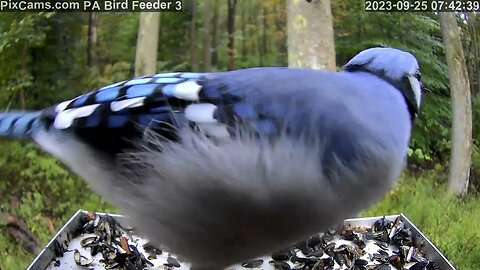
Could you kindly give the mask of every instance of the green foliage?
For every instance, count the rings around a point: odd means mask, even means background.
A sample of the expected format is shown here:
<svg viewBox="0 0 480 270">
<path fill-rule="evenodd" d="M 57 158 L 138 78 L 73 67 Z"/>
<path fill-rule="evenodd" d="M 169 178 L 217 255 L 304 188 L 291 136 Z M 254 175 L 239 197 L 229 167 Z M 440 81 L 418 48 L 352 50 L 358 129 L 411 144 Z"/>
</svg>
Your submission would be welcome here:
<svg viewBox="0 0 480 270">
<path fill-rule="evenodd" d="M 60 228 L 78 209 L 84 209 L 100 211 L 116 211 L 110 205 L 90 190 L 84 182 L 74 177 L 53 158 L 42 153 L 33 145 L 16 142 L 0 142 L 0 192 L 0 208 L 2 213 L 14 213 L 26 222 L 28 227 L 44 246 L 52 236 L 48 233 L 48 229 L 45 217 L 52 219 L 56 228 Z M 17 243 L 5 234 L 5 224 L 0 224 L 0 248 L 2 256 L 7 259 L 0 260 L 0 269 L 24 269 L 33 258 L 33 254 L 29 254 Z M 21 204 L 17 206 L 10 203 L 12 198 L 21 199 Z"/>
<path fill-rule="evenodd" d="M 71 214 L 71 205 L 83 202 L 88 198 L 92 198 L 91 193 L 85 182 L 81 181 L 75 177 L 68 171 L 54 158 L 41 152 L 34 145 L 17 142 L 1 142 L 0 153 L 0 165 L 3 169 L 0 172 L 0 197 L 3 200 L 1 205 L 4 210 L 12 210 L 8 203 L 8 198 L 13 197 L 22 198 L 23 202 L 27 202 L 31 206 L 28 208 L 20 208 L 17 213 L 24 217 L 32 217 L 35 215 L 46 215 L 55 218 L 61 217 L 68 213 Z M 95 204 L 103 208 L 106 206 L 105 202 L 99 199 L 95 199 Z M 55 206 L 50 208 L 45 206 Z M 41 196 L 47 194 L 49 196 Z"/>
<path fill-rule="evenodd" d="M 448 158 L 450 153 L 451 143 L 450 139 L 451 115 L 451 103 L 449 99 L 435 94 L 426 94 L 423 99 L 423 103 L 420 116 L 416 121 L 415 124 L 410 147 L 415 150 L 420 149 L 424 156 L 439 162 L 448 162 Z M 417 163 L 421 163 L 425 161 L 430 161 L 427 159 L 414 159 Z"/>
<path fill-rule="evenodd" d="M 439 248 L 458 269 L 467 270 L 473 270 L 480 269 L 480 245 L 480 225 L 478 221 L 480 217 L 479 198 L 476 194 L 470 195 L 460 203 L 449 196 L 445 196 L 446 186 L 438 183 L 439 178 L 445 178 L 445 174 L 438 171 L 433 170 L 417 176 L 405 175 L 400 183 L 381 201 L 363 213 L 362 216 L 379 216 L 403 213 Z"/>
<path fill-rule="evenodd" d="M 76 72 L 78 68 L 83 68 L 84 61 L 76 54 L 76 50 L 79 46 L 81 40 L 81 36 L 71 34 L 81 32 L 85 17 L 81 14 L 58 13 L 51 16 L 46 23 L 47 27 L 44 33 L 44 44 L 29 49 L 32 60 L 27 66 L 33 77 L 32 84 L 26 91 L 26 107 L 30 109 L 38 109 L 50 106 L 60 100 L 65 99 L 77 94 L 84 89 L 77 89 L 83 85 L 75 83 Z"/>
<path fill-rule="evenodd" d="M 85 72 L 84 76 L 84 89 L 97 89 L 102 86 L 110 84 L 113 82 L 117 82 L 125 80 L 127 78 L 131 77 L 131 74 L 133 65 L 128 62 L 120 61 L 113 64 L 107 64 L 102 67 L 94 67 Z"/>
<path fill-rule="evenodd" d="M 0 260 L 0 268 L 7 270 L 17 270 L 26 269 L 30 262 L 33 260 L 34 256 L 25 251 L 19 244 L 14 242 L 10 237 L 3 233 L 0 236 L 0 248 L 1 252 L 2 260 Z M 43 234 L 48 237 L 46 232 L 44 230 Z"/>
<path fill-rule="evenodd" d="M 473 137 L 476 142 L 476 146 L 480 146 L 480 95 L 479 95 L 475 97 L 474 96 L 472 103 L 472 107 L 473 119 L 477 119 L 473 122 Z"/>
<path fill-rule="evenodd" d="M 0 20 L 0 89 L 3 89 L 0 93 L 0 103 L 4 107 L 13 103 L 15 106 L 20 95 L 33 86 L 33 76 L 27 65 L 32 61 L 29 53 L 29 49 L 44 45 L 46 31 L 50 28 L 46 23 L 52 15 L 51 13 L 10 13 L 2 16 L 2 20 Z"/>
<path fill-rule="evenodd" d="M 139 13 L 103 13 L 99 15 L 98 30 L 98 43 L 97 52 L 98 62 L 100 66 L 105 65 L 112 65 L 117 62 L 125 62 L 133 64 L 135 59 L 135 53 L 138 23 Z M 86 38 L 83 38 L 82 49 L 85 49 L 80 53 L 83 53 L 86 49 Z M 85 59 L 84 55 L 79 55 L 77 59 Z M 84 25 L 84 33 L 86 33 L 87 25 Z"/>
</svg>

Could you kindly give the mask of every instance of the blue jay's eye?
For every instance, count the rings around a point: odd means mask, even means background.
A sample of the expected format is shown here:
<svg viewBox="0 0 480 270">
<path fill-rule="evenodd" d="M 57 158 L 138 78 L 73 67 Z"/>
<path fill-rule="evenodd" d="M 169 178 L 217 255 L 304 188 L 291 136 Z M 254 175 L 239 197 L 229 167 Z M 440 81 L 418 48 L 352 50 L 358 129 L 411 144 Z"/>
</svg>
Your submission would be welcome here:
<svg viewBox="0 0 480 270">
<path fill-rule="evenodd" d="M 418 70 L 415 75 L 415 78 L 420 81 L 421 79 L 421 74 Z"/>
</svg>

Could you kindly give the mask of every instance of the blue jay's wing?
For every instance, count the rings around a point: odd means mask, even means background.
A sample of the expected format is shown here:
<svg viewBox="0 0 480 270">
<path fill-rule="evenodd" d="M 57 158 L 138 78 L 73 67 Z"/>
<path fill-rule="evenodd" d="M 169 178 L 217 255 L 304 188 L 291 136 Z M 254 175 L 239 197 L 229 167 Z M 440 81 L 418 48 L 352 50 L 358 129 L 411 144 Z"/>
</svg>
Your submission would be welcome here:
<svg viewBox="0 0 480 270">
<path fill-rule="evenodd" d="M 194 101 L 190 95 L 202 87 L 198 85 L 203 75 L 196 73 L 164 73 L 151 76 L 147 76 L 126 81 L 116 83 L 82 95 L 76 98 L 62 102 L 52 107 L 42 111 L 41 116 L 45 121 L 48 128 L 69 132 L 75 135 L 96 149 L 107 153 L 116 154 L 129 147 L 132 141 L 140 137 L 143 128 L 148 127 L 159 132 L 165 137 L 175 139 L 175 130 L 185 124 L 183 113 L 186 106 Z"/>
<path fill-rule="evenodd" d="M 325 74 L 306 70 L 294 70 L 286 68 L 260 68 L 218 73 L 164 73 L 116 83 L 60 103 L 41 112 L 8 114 L 3 123 L 4 131 L 11 136 L 28 135 L 32 124 L 37 122 L 38 116 L 48 128 L 70 132 L 100 151 L 116 154 L 129 147 L 132 141 L 141 135 L 141 129 L 146 127 L 155 130 L 165 137 L 175 140 L 175 132 L 189 124 L 209 135 L 217 137 L 231 136 L 240 128 L 259 134 L 277 135 L 283 129 L 287 128 L 292 132 L 299 132 L 302 128 L 314 124 L 308 122 L 313 119 L 308 114 L 303 116 L 293 115 L 300 110 L 291 106 L 306 107 L 301 111 L 304 115 L 309 106 L 322 107 L 321 102 L 307 105 L 309 81 L 317 76 L 321 77 Z M 11 130 L 7 130 L 7 125 L 16 122 L 17 116 L 20 120 Z"/>
<path fill-rule="evenodd" d="M 90 127 L 103 126 L 113 128 L 121 127 L 132 121 L 142 125 L 150 125 L 153 118 L 159 121 L 167 120 L 171 122 L 173 117 L 172 113 L 184 107 L 184 102 L 190 100 L 189 93 L 182 93 L 187 88 L 194 92 L 193 88 L 200 89 L 197 81 L 201 80 L 202 74 L 190 73 L 165 73 L 152 76 L 147 76 L 117 83 L 104 87 L 96 91 L 88 93 L 74 99 L 62 102 L 55 107 L 56 116 L 54 126 L 59 129 L 63 129 L 71 127 Z"/>
<path fill-rule="evenodd" d="M 310 131 L 325 138 L 327 127 L 342 119 L 348 122 L 354 131 L 353 125 L 360 125 L 355 117 L 348 116 L 358 109 L 358 105 L 348 106 L 349 103 L 362 102 L 362 99 L 369 99 L 373 103 L 374 97 L 366 95 L 353 95 L 351 89 L 354 85 L 335 73 L 327 73 L 319 71 L 283 68 L 255 68 L 229 72 L 211 73 L 164 73 L 116 83 L 63 102 L 41 112 L 25 115 L 20 113 L 13 115 L 3 121 L 3 127 L 7 128 L 8 119 L 12 120 L 21 115 L 21 120 L 17 125 L 25 122 L 24 127 L 29 128 L 37 115 L 46 121 L 46 126 L 71 132 L 99 150 L 115 154 L 129 147 L 132 141 L 140 135 L 142 127 L 149 127 L 168 139 L 175 139 L 177 130 L 189 125 L 193 125 L 208 135 L 219 137 L 229 136 L 241 129 L 263 135 L 277 135 L 283 130 L 287 130 L 292 135 L 299 136 L 306 135 L 306 128 L 314 127 L 316 131 Z M 10 136 L 23 134 L 22 128 L 14 128 Z M 363 121 L 370 121 L 370 115 L 363 113 Z"/>
</svg>

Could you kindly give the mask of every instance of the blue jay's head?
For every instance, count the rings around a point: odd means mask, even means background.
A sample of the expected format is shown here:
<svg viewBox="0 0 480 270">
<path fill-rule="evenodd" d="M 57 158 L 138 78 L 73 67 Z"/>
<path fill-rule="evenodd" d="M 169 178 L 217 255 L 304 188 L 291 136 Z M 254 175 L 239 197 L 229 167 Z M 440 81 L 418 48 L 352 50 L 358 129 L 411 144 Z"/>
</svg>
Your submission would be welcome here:
<svg viewBox="0 0 480 270">
<path fill-rule="evenodd" d="M 392 84 L 401 91 L 406 100 L 413 119 L 418 114 L 421 102 L 422 86 L 420 79 L 419 65 L 415 57 L 409 53 L 398 49 L 386 47 L 369 48 L 361 52 L 351 59 L 342 69 L 349 72 L 359 71 L 370 72 Z"/>
</svg>

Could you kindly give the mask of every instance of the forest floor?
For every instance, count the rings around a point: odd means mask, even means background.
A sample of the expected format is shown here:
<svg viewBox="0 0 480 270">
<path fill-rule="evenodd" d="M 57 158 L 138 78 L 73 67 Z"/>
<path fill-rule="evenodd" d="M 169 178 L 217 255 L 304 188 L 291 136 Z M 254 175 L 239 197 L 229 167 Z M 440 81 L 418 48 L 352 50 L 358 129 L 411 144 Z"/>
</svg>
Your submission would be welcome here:
<svg viewBox="0 0 480 270">
<path fill-rule="evenodd" d="M 480 270 L 480 196 L 476 194 L 470 194 L 463 200 L 459 202 L 445 195 L 446 185 L 438 182 L 444 182 L 445 175 L 432 171 L 425 172 L 418 176 L 405 174 L 399 184 L 378 203 L 361 214 L 361 216 L 378 216 L 404 213 L 446 256 L 459 270 Z M 25 269 L 28 264 L 33 260 L 34 256 L 26 251 L 9 236 L 5 232 L 5 227 L 1 225 L 0 242 L 0 269 L 7 270 Z M 47 226 L 43 226 L 34 231 L 40 240 L 41 247 L 46 244 L 51 235 Z M 61 224 L 67 221 L 78 208 L 92 205 L 88 203 L 80 205 L 72 205 L 68 213 L 54 224 Z M 103 209 L 86 209 L 100 211 L 113 211 L 109 207 L 102 206 Z"/>
</svg>

